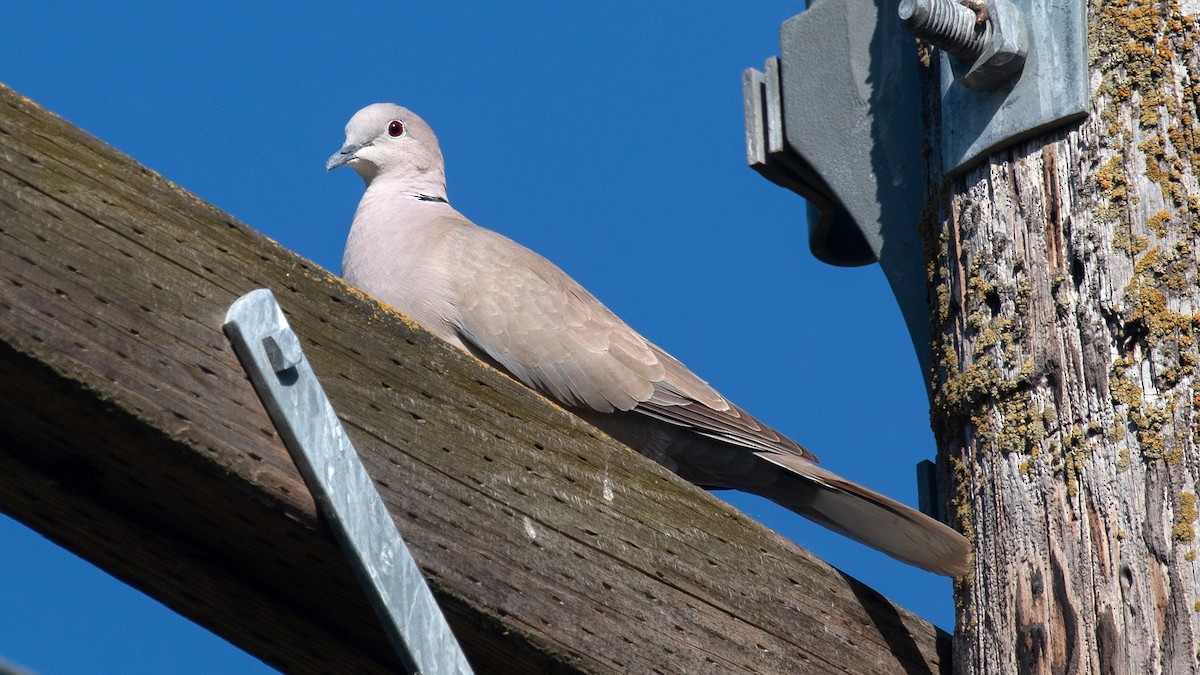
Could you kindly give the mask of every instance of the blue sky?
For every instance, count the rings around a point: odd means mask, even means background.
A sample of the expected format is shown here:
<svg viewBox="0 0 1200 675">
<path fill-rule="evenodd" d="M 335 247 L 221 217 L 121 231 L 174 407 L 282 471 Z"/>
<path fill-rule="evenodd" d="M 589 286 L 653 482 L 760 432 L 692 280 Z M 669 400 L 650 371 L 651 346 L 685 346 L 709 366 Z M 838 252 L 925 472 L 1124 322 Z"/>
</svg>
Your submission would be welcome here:
<svg viewBox="0 0 1200 675">
<path fill-rule="evenodd" d="M 412 108 L 437 130 L 446 159 L 450 200 L 465 215 L 538 251 L 575 277 L 634 327 L 687 364 L 730 399 L 816 452 L 826 467 L 915 506 L 915 463 L 935 454 L 919 367 L 895 303 L 878 266 L 843 270 L 818 263 L 807 250 L 803 200 L 763 179 L 745 165 L 740 72 L 778 53 L 779 24 L 802 9 L 802 2 L 760 0 L 750 3 L 693 2 L 523 3 L 108 3 L 11 2 L 0 5 L 0 80 L 284 245 L 335 272 L 362 182 L 348 168 L 325 175 L 323 161 L 341 146 L 345 121 L 362 105 L 387 100 Z M 261 663 L 8 519 L 0 519 L 0 657 L 44 673 L 249 673 L 266 670 Z M 946 630 L 954 625 L 950 582 L 845 540 L 762 500 L 727 494 L 737 507 Z"/>
</svg>

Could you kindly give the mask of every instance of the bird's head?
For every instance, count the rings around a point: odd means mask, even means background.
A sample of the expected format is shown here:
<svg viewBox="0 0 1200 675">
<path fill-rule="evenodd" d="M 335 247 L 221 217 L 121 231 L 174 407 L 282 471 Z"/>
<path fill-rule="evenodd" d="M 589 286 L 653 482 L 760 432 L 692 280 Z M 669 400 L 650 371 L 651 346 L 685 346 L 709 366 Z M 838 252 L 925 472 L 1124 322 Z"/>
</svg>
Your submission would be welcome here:
<svg viewBox="0 0 1200 675">
<path fill-rule="evenodd" d="M 416 186 L 431 183 L 444 185 L 443 159 L 437 139 L 430 127 L 414 113 L 403 107 L 389 103 L 376 103 L 359 110 L 345 126 L 346 139 L 343 147 L 327 160 L 326 171 L 348 164 L 361 176 L 368 186 L 380 175 L 410 181 Z"/>
</svg>

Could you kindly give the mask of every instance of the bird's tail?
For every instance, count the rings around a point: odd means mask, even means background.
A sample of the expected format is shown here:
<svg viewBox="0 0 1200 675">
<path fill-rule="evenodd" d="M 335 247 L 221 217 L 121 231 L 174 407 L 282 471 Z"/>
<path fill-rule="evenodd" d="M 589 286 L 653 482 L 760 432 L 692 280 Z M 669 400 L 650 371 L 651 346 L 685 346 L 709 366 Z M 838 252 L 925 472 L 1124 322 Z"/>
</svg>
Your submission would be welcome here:
<svg viewBox="0 0 1200 675">
<path fill-rule="evenodd" d="M 709 437 L 686 428 L 674 427 L 640 414 L 604 414 L 577 410 L 583 418 L 697 485 L 712 489 L 734 489 L 757 494 L 841 534 L 904 562 L 938 574 L 955 577 L 967 572 L 971 549 L 965 537 L 951 528 L 907 506 L 825 470 L 800 453 L 750 449 L 716 436 Z"/>
<path fill-rule="evenodd" d="M 962 534 L 914 509 L 841 477 L 801 458 L 776 453 L 758 452 L 757 456 L 782 470 L 777 480 L 768 485 L 757 486 L 753 491 L 828 528 L 904 562 L 938 574 L 958 577 L 968 570 L 971 546 Z"/>
</svg>

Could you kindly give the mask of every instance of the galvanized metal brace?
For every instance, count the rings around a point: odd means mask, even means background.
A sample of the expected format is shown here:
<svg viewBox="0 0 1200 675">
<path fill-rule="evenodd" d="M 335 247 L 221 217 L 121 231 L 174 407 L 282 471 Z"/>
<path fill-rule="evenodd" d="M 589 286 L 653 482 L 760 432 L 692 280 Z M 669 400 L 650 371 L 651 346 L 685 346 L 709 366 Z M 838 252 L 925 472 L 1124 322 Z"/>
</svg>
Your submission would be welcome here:
<svg viewBox="0 0 1200 675">
<path fill-rule="evenodd" d="M 268 413 L 368 595 L 407 672 L 434 675 L 468 674 L 472 671 L 424 579 L 343 428 L 272 293 L 264 288 L 245 294 L 231 305 L 225 318 L 224 328 Z"/>
</svg>

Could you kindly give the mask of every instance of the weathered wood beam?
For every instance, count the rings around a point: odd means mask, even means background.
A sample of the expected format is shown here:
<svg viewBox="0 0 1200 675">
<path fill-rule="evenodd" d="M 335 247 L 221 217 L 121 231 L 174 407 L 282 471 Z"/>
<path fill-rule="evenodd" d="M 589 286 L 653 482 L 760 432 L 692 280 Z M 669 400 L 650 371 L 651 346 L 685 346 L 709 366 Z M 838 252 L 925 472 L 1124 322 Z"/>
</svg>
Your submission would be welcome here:
<svg viewBox="0 0 1200 675">
<path fill-rule="evenodd" d="M 700 490 L 694 488 L 510 380 L 440 342 L 325 272 L 0 85 L 0 509 L 266 661 L 288 672 L 383 672 L 397 665 L 381 629 L 220 330 L 224 312 L 234 298 L 257 287 L 272 288 L 474 665 L 481 672 L 663 672 L 916 673 L 946 669 L 948 636 Z"/>
</svg>

